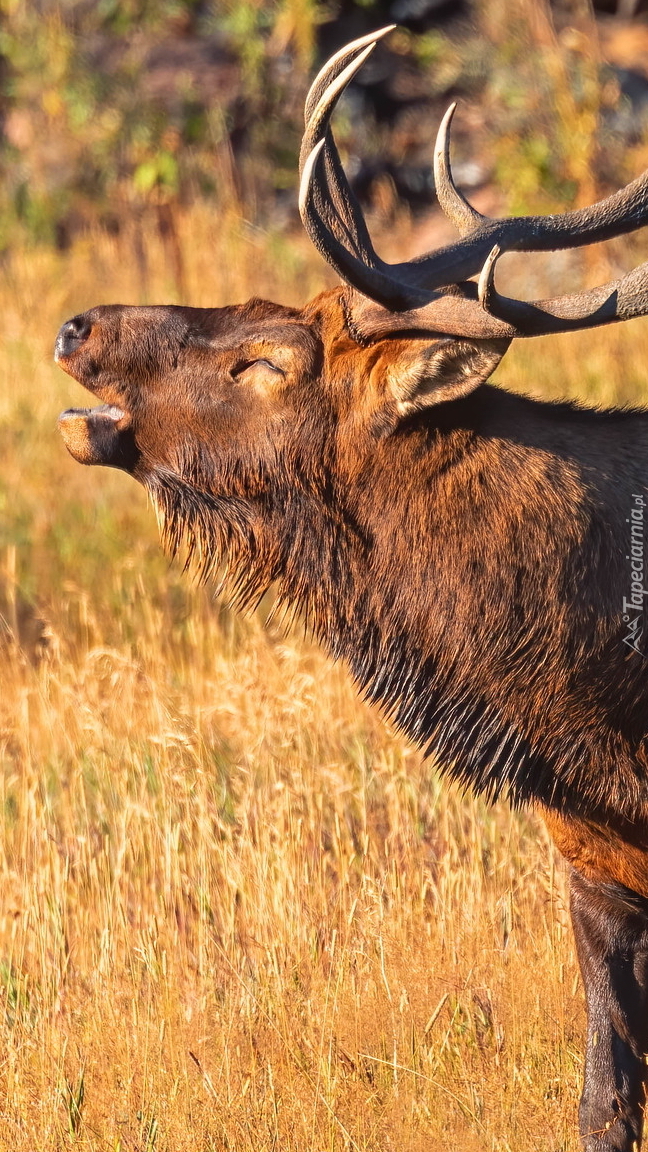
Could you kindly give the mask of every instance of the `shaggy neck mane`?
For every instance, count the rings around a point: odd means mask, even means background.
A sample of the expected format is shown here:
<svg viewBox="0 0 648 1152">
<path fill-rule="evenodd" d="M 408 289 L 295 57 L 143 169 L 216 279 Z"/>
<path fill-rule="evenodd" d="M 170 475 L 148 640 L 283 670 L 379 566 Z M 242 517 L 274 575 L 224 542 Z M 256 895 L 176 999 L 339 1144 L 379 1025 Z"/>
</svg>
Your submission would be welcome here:
<svg viewBox="0 0 648 1152">
<path fill-rule="evenodd" d="M 645 718 L 638 715 L 635 747 L 601 719 L 611 665 L 618 664 L 620 677 L 644 675 L 639 660 L 630 669 L 617 633 L 606 631 L 595 608 L 597 567 L 609 566 L 609 549 L 568 470 L 556 482 L 557 459 L 514 445 L 489 446 L 489 480 L 483 466 L 484 444 L 470 427 L 430 427 L 423 420 L 399 436 L 387 437 L 353 478 L 340 478 L 339 462 L 324 476 L 295 452 L 288 467 L 273 469 L 272 482 L 262 486 L 255 476 L 255 497 L 215 495 L 197 464 L 179 474 L 159 468 L 147 482 L 160 516 L 164 544 L 204 578 L 212 578 L 237 606 L 254 607 L 272 584 L 277 588 L 278 605 L 297 612 L 334 657 L 345 659 L 365 696 L 381 705 L 392 721 L 458 780 L 492 797 L 504 794 L 514 803 L 536 802 L 577 815 L 614 811 L 632 821 L 645 808 L 646 796 L 637 765 Z M 577 560 L 587 537 L 592 558 L 592 620 L 586 587 L 575 606 L 570 588 L 582 579 Z M 569 618 L 579 613 L 578 638 L 591 633 L 589 647 L 576 647 Z M 385 471 L 400 478 L 397 507 L 390 507 L 394 485 L 384 485 Z M 474 416 L 484 401 L 472 398 L 461 406 Z M 497 508 L 494 523 L 480 522 L 486 508 Z M 453 518 L 440 522 L 436 509 L 450 507 Z M 615 767 L 605 774 L 598 769 L 602 756 Z M 564 684 L 564 667 L 574 668 L 573 683 Z M 507 501 L 492 498 L 498 487 L 509 492 Z M 493 453 L 501 452 L 501 469 L 493 471 Z M 533 532 L 522 514 L 533 507 Z M 243 494 L 247 479 L 238 477 Z"/>
</svg>

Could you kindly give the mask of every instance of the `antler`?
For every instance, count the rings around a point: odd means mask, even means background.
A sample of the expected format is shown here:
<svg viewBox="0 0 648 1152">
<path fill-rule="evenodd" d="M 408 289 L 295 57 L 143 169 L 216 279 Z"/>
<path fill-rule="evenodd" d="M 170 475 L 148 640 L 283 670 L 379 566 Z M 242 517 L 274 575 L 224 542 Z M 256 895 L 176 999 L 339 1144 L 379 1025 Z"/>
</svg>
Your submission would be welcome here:
<svg viewBox="0 0 648 1152">
<path fill-rule="evenodd" d="M 390 265 L 376 255 L 359 205 L 348 183 L 330 128 L 330 119 L 341 93 L 391 26 L 349 44 L 328 61 L 315 80 L 307 97 L 301 157 L 300 209 L 305 228 L 322 254 L 347 283 L 393 312 L 424 309 L 430 320 L 444 298 L 442 331 L 452 334 L 447 295 L 438 290 L 452 286 L 455 295 L 462 300 L 461 333 L 465 333 L 468 305 L 472 306 L 476 335 L 501 335 L 504 329 L 512 336 L 536 335 L 604 324 L 648 312 L 648 263 L 619 280 L 583 293 L 528 304 L 498 295 L 493 280 L 495 264 L 501 252 L 567 249 L 612 238 L 648 224 L 648 171 L 621 190 L 590 207 L 555 216 L 514 217 L 495 221 L 478 213 L 455 187 L 449 163 L 449 132 L 455 105 L 447 111 L 439 130 L 434 153 L 435 183 L 440 206 L 460 231 L 462 239 L 410 262 Z M 481 272 L 478 295 L 465 280 Z"/>
<path fill-rule="evenodd" d="M 648 313 L 648 263 L 642 264 L 617 280 L 586 291 L 533 302 L 520 301 L 502 296 L 496 290 L 494 284 L 494 268 L 500 253 L 499 248 L 495 247 L 484 265 L 478 285 L 478 294 L 481 304 L 493 318 L 499 319 L 515 329 L 515 335 L 524 336 L 545 335 L 598 326 L 642 316 Z"/>
</svg>

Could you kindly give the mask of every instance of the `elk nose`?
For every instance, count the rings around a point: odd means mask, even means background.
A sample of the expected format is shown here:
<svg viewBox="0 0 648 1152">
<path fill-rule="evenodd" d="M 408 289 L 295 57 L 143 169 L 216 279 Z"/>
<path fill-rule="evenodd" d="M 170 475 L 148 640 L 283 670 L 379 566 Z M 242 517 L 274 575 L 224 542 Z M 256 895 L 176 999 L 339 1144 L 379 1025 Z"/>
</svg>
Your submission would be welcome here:
<svg viewBox="0 0 648 1152">
<path fill-rule="evenodd" d="M 77 315 L 63 324 L 59 331 L 55 346 L 55 360 L 66 358 L 76 351 L 89 335 L 92 328 L 92 324 L 85 315 Z"/>
</svg>

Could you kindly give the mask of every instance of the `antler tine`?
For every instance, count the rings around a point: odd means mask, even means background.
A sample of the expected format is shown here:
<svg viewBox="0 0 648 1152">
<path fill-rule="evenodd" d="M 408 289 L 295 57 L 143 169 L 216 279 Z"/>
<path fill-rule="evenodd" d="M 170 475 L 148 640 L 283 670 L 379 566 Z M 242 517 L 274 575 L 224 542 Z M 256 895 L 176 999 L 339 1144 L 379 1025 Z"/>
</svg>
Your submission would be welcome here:
<svg viewBox="0 0 648 1152">
<path fill-rule="evenodd" d="M 388 308 L 418 307 L 430 288 L 428 263 L 433 256 L 390 268 L 376 254 L 360 207 L 349 185 L 329 127 L 330 119 L 341 93 L 373 50 L 378 39 L 390 32 L 393 25 L 355 41 L 338 52 L 322 69 L 311 87 L 306 104 L 306 127 L 302 142 L 300 161 L 302 177 L 302 219 L 322 254 L 344 276 L 340 263 L 331 259 L 324 243 L 324 235 L 335 236 L 338 254 L 341 246 L 348 248 L 370 268 L 379 269 L 383 272 L 381 294 L 389 283 L 395 295 L 380 297 Z M 473 275 L 478 270 L 493 241 L 489 236 L 476 253 L 456 252 L 454 246 L 439 253 L 441 273 L 434 287 L 456 282 L 456 254 L 464 258 L 459 276 Z M 325 143 L 323 158 L 310 165 L 308 181 L 304 182 L 305 169 L 314 149 L 323 139 Z M 357 269 L 351 281 L 358 286 Z M 367 292 L 367 277 L 363 276 L 363 281 Z"/>
<path fill-rule="evenodd" d="M 325 90 L 357 52 L 369 45 L 373 46 L 388 33 L 396 28 L 396 24 L 391 24 L 357 39 L 344 46 L 329 58 L 315 78 L 306 97 L 304 115 L 306 126 L 311 119 L 313 112 Z"/>
<path fill-rule="evenodd" d="M 511 325 L 518 337 L 540 336 L 595 327 L 648 314 L 648 261 L 617 280 L 580 293 L 567 294 L 549 299 L 527 302 L 508 298 L 497 293 L 494 282 L 494 269 L 501 250 L 495 245 L 486 261 L 479 279 L 478 294 L 480 303 L 489 316 Z"/>
<path fill-rule="evenodd" d="M 299 209 L 304 226 L 312 241 L 328 263 L 332 265 L 345 281 L 369 298 L 382 303 L 385 307 L 400 310 L 421 306 L 429 300 L 430 293 L 400 283 L 388 275 L 385 264 L 380 263 L 372 267 L 348 249 L 339 239 L 322 218 L 314 202 L 315 190 L 318 186 L 317 169 L 322 163 L 325 140 L 320 140 L 303 165 L 299 197 Z"/>
<path fill-rule="evenodd" d="M 324 178 L 312 183 L 308 200 L 309 211 L 315 212 L 331 234 L 370 267 L 379 267 L 381 263 L 373 247 L 361 209 L 349 185 L 329 126 L 330 118 L 342 92 L 376 46 L 377 40 L 388 33 L 393 26 L 389 26 L 370 36 L 364 37 L 343 49 L 322 69 L 310 91 L 307 101 L 307 123 L 301 146 L 300 167 L 302 174 L 313 148 L 325 138 L 325 151 L 323 167 Z"/>
<path fill-rule="evenodd" d="M 336 69 L 329 83 L 322 88 L 318 101 L 313 107 L 306 123 L 305 131 L 302 139 L 300 160 L 304 160 L 327 131 L 331 116 L 342 93 L 375 48 L 375 43 L 370 43 L 364 48 L 341 69 Z"/>
<path fill-rule="evenodd" d="M 443 211 L 455 225 L 462 236 L 471 232 L 486 219 L 464 197 L 455 185 L 450 166 L 450 127 L 457 106 L 455 102 L 449 107 L 440 124 L 434 148 L 434 178 L 436 195 L 440 206 Z"/>
<path fill-rule="evenodd" d="M 494 285 L 494 274 L 496 262 L 501 254 L 501 250 L 499 245 L 495 245 L 492 249 L 483 266 L 478 283 L 478 299 L 483 309 L 495 315 L 491 307 L 493 298 L 496 293 Z"/>
<path fill-rule="evenodd" d="M 324 139 L 324 147 L 322 163 L 323 177 L 322 181 L 317 181 L 313 189 L 315 206 L 322 218 L 328 220 L 332 229 L 352 250 L 355 254 L 371 267 L 379 266 L 381 262 L 375 251 L 359 204 L 348 183 L 332 133 L 328 130 Z"/>
</svg>

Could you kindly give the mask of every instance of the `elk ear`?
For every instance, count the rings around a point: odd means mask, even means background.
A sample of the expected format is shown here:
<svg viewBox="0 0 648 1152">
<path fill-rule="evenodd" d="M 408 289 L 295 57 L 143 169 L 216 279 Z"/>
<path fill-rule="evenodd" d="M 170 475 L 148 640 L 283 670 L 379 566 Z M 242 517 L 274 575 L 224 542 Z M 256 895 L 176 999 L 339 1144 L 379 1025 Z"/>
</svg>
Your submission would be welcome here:
<svg viewBox="0 0 648 1152">
<path fill-rule="evenodd" d="M 388 393 L 396 400 L 399 413 L 404 418 L 426 407 L 465 396 L 487 380 L 497 366 L 509 345 L 509 340 L 485 340 L 449 337 L 438 337 L 432 340 L 428 337 L 390 342 L 387 381 Z"/>
</svg>

